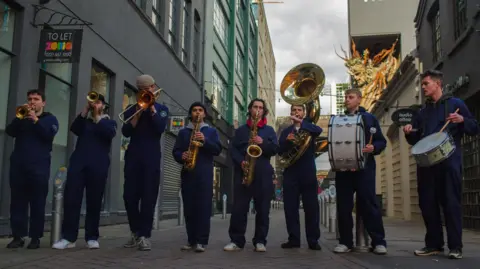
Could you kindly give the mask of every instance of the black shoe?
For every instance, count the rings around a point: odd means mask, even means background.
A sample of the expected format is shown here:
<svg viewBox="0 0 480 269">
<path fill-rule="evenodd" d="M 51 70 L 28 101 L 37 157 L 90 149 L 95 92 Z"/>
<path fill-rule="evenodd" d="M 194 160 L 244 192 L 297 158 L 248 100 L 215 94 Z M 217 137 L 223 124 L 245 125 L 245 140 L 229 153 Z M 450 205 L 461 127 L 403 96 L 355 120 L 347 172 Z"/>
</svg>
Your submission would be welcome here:
<svg viewBox="0 0 480 269">
<path fill-rule="evenodd" d="M 444 252 L 444 249 L 442 248 L 431 248 L 425 247 L 419 250 L 415 250 L 414 253 L 417 256 L 430 256 L 437 255 Z"/>
<path fill-rule="evenodd" d="M 281 244 L 281 248 L 285 249 L 300 248 L 300 244 L 293 244 L 292 242 L 288 241 L 286 242 Z"/>
<path fill-rule="evenodd" d="M 25 241 L 21 238 L 14 238 L 7 246 L 7 248 L 12 249 L 23 248 L 25 243 Z"/>
<path fill-rule="evenodd" d="M 454 249 L 450 250 L 448 257 L 450 259 L 461 259 L 463 258 L 462 251 L 461 249 Z"/>
<path fill-rule="evenodd" d="M 40 248 L 40 240 L 37 238 L 32 238 L 30 241 L 30 242 L 27 247 L 27 249 L 36 249 Z"/>
<path fill-rule="evenodd" d="M 317 243 L 313 244 L 309 244 L 309 249 L 312 250 L 320 250 L 322 249 L 320 245 Z"/>
</svg>

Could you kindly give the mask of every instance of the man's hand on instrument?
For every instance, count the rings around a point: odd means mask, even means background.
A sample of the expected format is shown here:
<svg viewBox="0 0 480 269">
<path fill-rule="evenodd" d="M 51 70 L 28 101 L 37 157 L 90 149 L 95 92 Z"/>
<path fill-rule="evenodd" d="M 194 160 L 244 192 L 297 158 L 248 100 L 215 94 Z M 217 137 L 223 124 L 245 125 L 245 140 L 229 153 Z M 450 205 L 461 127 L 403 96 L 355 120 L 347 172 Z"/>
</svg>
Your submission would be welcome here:
<svg viewBox="0 0 480 269">
<path fill-rule="evenodd" d="M 157 113 L 156 109 L 154 105 L 153 104 L 150 108 L 152 115 L 155 115 Z"/>
<path fill-rule="evenodd" d="M 263 139 L 259 136 L 255 136 L 253 140 L 255 144 L 259 145 L 263 143 Z"/>
<path fill-rule="evenodd" d="M 290 133 L 287 137 L 286 139 L 289 141 L 293 141 L 291 142 L 295 141 L 295 137 L 294 133 Z"/>
<path fill-rule="evenodd" d="M 189 157 L 189 153 L 190 152 L 186 151 L 182 153 L 182 160 L 184 160 L 184 161 L 188 159 Z"/>
<path fill-rule="evenodd" d="M 362 152 L 367 153 L 372 153 L 374 150 L 374 146 L 372 144 L 368 144 L 365 146 L 366 147 L 362 149 Z"/>
<path fill-rule="evenodd" d="M 87 102 L 81 113 L 81 116 L 85 118 L 87 115 L 91 107 L 91 103 L 89 102 Z"/>
<path fill-rule="evenodd" d="M 448 118 L 447 116 L 447 120 L 449 120 L 453 123 L 460 123 L 464 122 L 464 120 L 463 116 L 457 113 L 451 113 L 450 113 Z"/>
<path fill-rule="evenodd" d="M 37 122 L 38 121 L 38 117 L 37 116 L 34 108 L 33 108 L 31 109 L 30 109 L 26 118 L 27 118 L 33 121 L 33 122 Z"/>
<path fill-rule="evenodd" d="M 247 167 L 247 162 L 246 161 L 242 161 L 241 163 L 241 167 L 243 171 L 245 171 Z"/>
<path fill-rule="evenodd" d="M 411 124 L 408 124 L 404 126 L 403 129 L 404 133 L 408 135 L 409 134 L 412 132 L 413 128 Z"/>
<path fill-rule="evenodd" d="M 201 132 L 196 132 L 194 138 L 196 141 L 204 141 L 205 139 L 204 134 Z"/>
<path fill-rule="evenodd" d="M 303 120 L 302 119 L 295 116 L 290 116 L 290 119 L 295 123 L 302 123 Z"/>
</svg>

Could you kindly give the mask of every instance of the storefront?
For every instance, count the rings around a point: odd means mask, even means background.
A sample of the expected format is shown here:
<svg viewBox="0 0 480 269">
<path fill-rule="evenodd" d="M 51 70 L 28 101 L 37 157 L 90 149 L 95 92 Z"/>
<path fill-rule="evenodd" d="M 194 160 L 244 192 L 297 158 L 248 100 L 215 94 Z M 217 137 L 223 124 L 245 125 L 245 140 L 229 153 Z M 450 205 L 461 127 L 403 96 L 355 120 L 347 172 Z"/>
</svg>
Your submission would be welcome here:
<svg viewBox="0 0 480 269">
<path fill-rule="evenodd" d="M 31 4 L 19 5 L 29 1 L 0 0 L 0 153 L 0 235 L 9 233 L 8 225 L 10 196 L 9 179 L 9 157 L 13 149 L 14 140 L 5 134 L 6 125 L 15 117 L 15 106 L 25 103 L 27 90 L 38 88 L 46 92 L 46 110 L 56 116 L 59 122 L 59 129 L 53 143 L 51 170 L 52 178 L 60 167 L 68 167 L 68 160 L 75 147 L 76 138 L 69 130 L 69 126 L 86 103 L 87 92 L 93 90 L 104 95 L 110 105 L 108 113 L 121 126 L 118 116 L 128 105 L 136 103 L 135 78 L 143 72 L 152 75 L 163 90 L 157 102 L 165 104 L 173 115 L 186 117 L 189 104 L 200 99 L 200 83 L 194 61 L 202 61 L 201 47 L 193 47 L 194 31 L 188 31 L 192 36 L 186 38 L 185 45 L 191 54 L 199 54 L 195 59 L 181 59 L 182 44 L 172 44 L 164 38 L 164 30 L 179 34 L 185 25 L 180 21 L 182 9 L 178 8 L 178 29 L 157 29 L 150 16 L 154 7 L 135 6 L 135 1 L 96 1 L 93 5 L 85 6 L 74 0 L 49 1 L 45 9 Z M 129 140 L 122 136 L 119 127 L 112 143 L 110 171 L 103 204 L 102 223 L 125 223 L 126 219 L 123 200 L 124 156 Z M 171 117 L 167 131 L 162 139 L 162 180 L 159 209 L 160 217 L 168 218 L 173 211 L 176 217 L 178 204 L 177 200 L 180 183 L 180 170 L 171 153 L 176 136 Z M 48 50 L 45 32 L 48 28 L 60 37 L 65 30 L 73 35 L 63 34 L 64 38 L 70 36 L 73 46 L 71 58 L 56 61 L 47 58 L 52 55 Z M 202 3 L 192 2 L 190 7 L 201 20 L 204 14 Z M 50 191 L 47 201 L 47 217 L 51 213 L 52 192 Z M 66 9 L 71 18 L 62 20 L 57 11 L 64 13 Z M 146 46 L 139 50 L 136 40 L 141 40 Z M 67 46 L 55 47 L 55 51 L 72 49 Z M 111 21 L 124 23 L 112 29 Z M 101 10 L 110 10 L 107 16 Z M 84 202 L 82 212 L 86 211 Z M 75 20 L 77 24 L 68 24 Z"/>
</svg>

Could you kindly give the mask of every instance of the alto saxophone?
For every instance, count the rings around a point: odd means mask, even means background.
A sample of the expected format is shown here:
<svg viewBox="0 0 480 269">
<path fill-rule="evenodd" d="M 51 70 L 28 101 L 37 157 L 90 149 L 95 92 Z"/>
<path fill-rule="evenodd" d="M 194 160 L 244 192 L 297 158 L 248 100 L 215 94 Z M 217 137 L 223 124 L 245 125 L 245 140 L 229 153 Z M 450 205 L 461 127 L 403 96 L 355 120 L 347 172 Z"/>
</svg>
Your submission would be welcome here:
<svg viewBox="0 0 480 269">
<path fill-rule="evenodd" d="M 262 149 L 255 143 L 253 139 L 257 136 L 258 132 L 258 127 L 257 125 L 259 121 L 258 110 L 254 119 L 250 133 L 249 144 L 246 151 L 246 156 L 244 166 L 242 167 L 244 172 L 242 184 L 247 185 L 245 186 L 250 186 L 253 180 L 255 167 L 256 159 L 262 155 Z"/>
<path fill-rule="evenodd" d="M 193 170 L 195 168 L 197 159 L 198 153 L 200 147 L 203 147 L 203 142 L 196 140 L 195 139 L 195 134 L 200 131 L 200 127 L 201 123 L 199 115 L 196 119 L 196 123 L 194 123 L 194 127 L 191 134 L 189 147 L 187 153 L 188 151 L 188 157 L 184 164 L 184 169 L 188 170 L 189 171 Z"/>
</svg>

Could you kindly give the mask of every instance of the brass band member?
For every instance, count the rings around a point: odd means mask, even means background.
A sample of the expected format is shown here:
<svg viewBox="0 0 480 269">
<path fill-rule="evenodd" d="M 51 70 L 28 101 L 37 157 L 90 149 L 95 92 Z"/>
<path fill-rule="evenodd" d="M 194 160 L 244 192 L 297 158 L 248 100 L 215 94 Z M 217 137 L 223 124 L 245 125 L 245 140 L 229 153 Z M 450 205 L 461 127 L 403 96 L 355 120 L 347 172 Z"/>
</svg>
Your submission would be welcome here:
<svg viewBox="0 0 480 269">
<path fill-rule="evenodd" d="M 195 102 L 190 106 L 189 113 L 190 123 L 183 129 L 178 134 L 173 150 L 173 156 L 177 162 L 183 165 L 181 173 L 181 190 L 184 207 L 184 212 L 188 241 L 186 245 L 182 247 L 182 250 L 190 250 L 194 249 L 197 252 L 204 252 L 209 240 L 212 205 L 213 173 L 213 166 L 214 156 L 218 156 L 221 152 L 222 148 L 217 131 L 204 122 L 206 111 L 204 105 L 199 102 Z"/>
<path fill-rule="evenodd" d="M 107 104 L 104 96 L 100 94 L 96 94 L 96 100 L 88 100 L 82 111 L 75 119 L 71 126 L 70 131 L 78 137 L 74 151 L 70 157 L 69 168 L 67 172 L 67 180 L 65 184 L 64 201 L 64 215 L 62 229 L 63 238 L 59 241 L 53 244 L 52 248 L 57 249 L 75 248 L 78 233 L 81 209 L 84 191 L 85 189 L 86 203 L 85 234 L 85 240 L 89 249 L 94 249 L 99 248 L 99 225 L 102 202 L 110 165 L 110 152 L 112 141 L 116 134 L 117 125 L 115 121 L 109 118 L 105 111 Z"/>
<path fill-rule="evenodd" d="M 372 240 L 373 253 L 382 255 L 387 253 L 384 227 L 381 212 L 376 197 L 375 181 L 376 175 L 376 166 L 374 155 L 380 154 L 386 147 L 387 142 L 381 131 L 378 121 L 375 116 L 367 112 L 364 108 L 360 106 L 362 95 L 359 89 L 350 89 L 345 92 L 345 105 L 347 109 L 344 114 L 359 114 L 363 117 L 366 141 L 370 141 L 370 136 L 372 136 L 372 143 L 366 145 L 362 152 L 368 153 L 364 169 L 357 171 L 336 172 L 336 178 L 335 182 L 337 193 L 338 222 L 340 238 L 339 244 L 333 251 L 337 253 L 343 253 L 351 251 L 353 244 L 353 224 L 352 213 L 354 205 L 353 196 L 356 192 L 358 204 L 356 206 L 361 214 L 366 229 Z M 369 133 L 372 127 L 377 131 L 373 134 Z"/>
<path fill-rule="evenodd" d="M 159 103 L 155 103 L 147 109 L 142 111 L 134 116 L 132 120 L 122 126 L 122 135 L 131 139 L 128 147 L 125 153 L 125 173 L 124 192 L 123 196 L 127 213 L 129 224 L 132 234 L 130 240 L 123 246 L 127 248 L 138 247 L 139 250 L 146 251 L 151 250 L 151 246 L 150 239 L 153 222 L 154 210 L 157 200 L 159 190 L 160 178 L 160 170 L 161 152 L 160 141 L 167 125 L 169 111 L 167 107 Z M 154 94 L 156 87 L 154 79 L 149 75 L 142 75 L 137 78 L 137 89 L 141 91 L 146 89 Z M 129 108 L 124 116 L 127 119 L 140 109 L 138 104 Z"/>
<path fill-rule="evenodd" d="M 288 241 L 281 245 L 282 248 L 296 248 L 300 247 L 300 230 L 299 205 L 301 196 L 305 213 L 305 225 L 308 247 L 313 250 L 322 250 L 318 242 L 320 237 L 319 216 L 319 208 L 317 194 L 318 183 L 317 183 L 315 159 L 315 138 L 321 134 L 322 128 L 310 122 L 308 118 L 304 120 L 305 114 L 305 107 L 300 105 L 291 105 L 291 117 L 293 124 L 285 129 L 280 136 L 279 143 L 280 147 L 279 152 L 281 154 L 288 152 L 292 147 L 296 141 L 296 135 L 300 130 L 308 132 L 312 137 L 310 144 L 305 152 L 299 159 L 284 170 L 284 179 L 283 183 L 284 195 L 284 206 L 285 216 L 288 234 Z"/>
<path fill-rule="evenodd" d="M 28 234 L 31 239 L 28 249 L 36 249 L 40 247 L 40 238 L 43 238 L 46 198 L 48 193 L 52 147 L 54 138 L 58 131 L 59 125 L 57 118 L 53 114 L 44 111 L 46 101 L 44 92 L 34 89 L 27 92 L 27 104 L 17 109 L 17 117 L 6 128 L 6 133 L 10 136 L 15 138 L 15 145 L 10 160 L 10 186 L 11 190 L 10 221 L 13 238 L 6 248 L 20 248 L 24 246 L 24 237 Z M 28 217 L 30 207 L 30 220 Z"/>
<path fill-rule="evenodd" d="M 248 118 L 247 123 L 241 126 L 236 130 L 235 135 L 231 144 L 230 151 L 234 164 L 234 199 L 230 223 L 229 233 L 231 242 L 224 247 L 224 251 L 236 251 L 244 248 L 246 242 L 245 235 L 250 201 L 253 197 L 256 212 L 255 229 L 255 235 L 253 239 L 253 243 L 256 251 L 262 252 L 266 251 L 267 236 L 269 227 L 269 221 L 270 201 L 273 190 L 272 175 L 273 177 L 273 169 L 270 163 L 271 157 L 276 155 L 278 148 L 278 144 L 276 134 L 273 128 L 267 125 L 266 115 L 268 111 L 265 105 L 265 101 L 261 99 L 253 99 L 248 106 Z"/>
<path fill-rule="evenodd" d="M 478 124 L 463 101 L 448 94 L 443 93 L 442 89 L 443 83 L 443 74 L 435 70 L 429 70 L 419 76 L 422 80 L 422 88 L 427 99 L 426 104 L 414 121 L 413 125 L 406 125 L 404 129 L 405 137 L 410 145 L 414 145 L 424 137 L 440 131 L 446 121 L 451 121 L 446 130 L 451 134 L 455 142 L 456 148 L 454 152 L 447 160 L 430 167 L 417 167 L 417 177 L 419 204 L 426 228 L 425 247 L 414 252 L 418 256 L 428 256 L 443 253 L 444 241 L 443 230 L 439 207 L 443 207 L 447 234 L 450 259 L 462 259 L 462 205 L 461 201 L 462 193 L 462 151 L 461 140 L 464 134 L 471 136 L 477 135 L 480 131 Z M 458 108 L 459 112 L 455 113 Z"/>
</svg>

